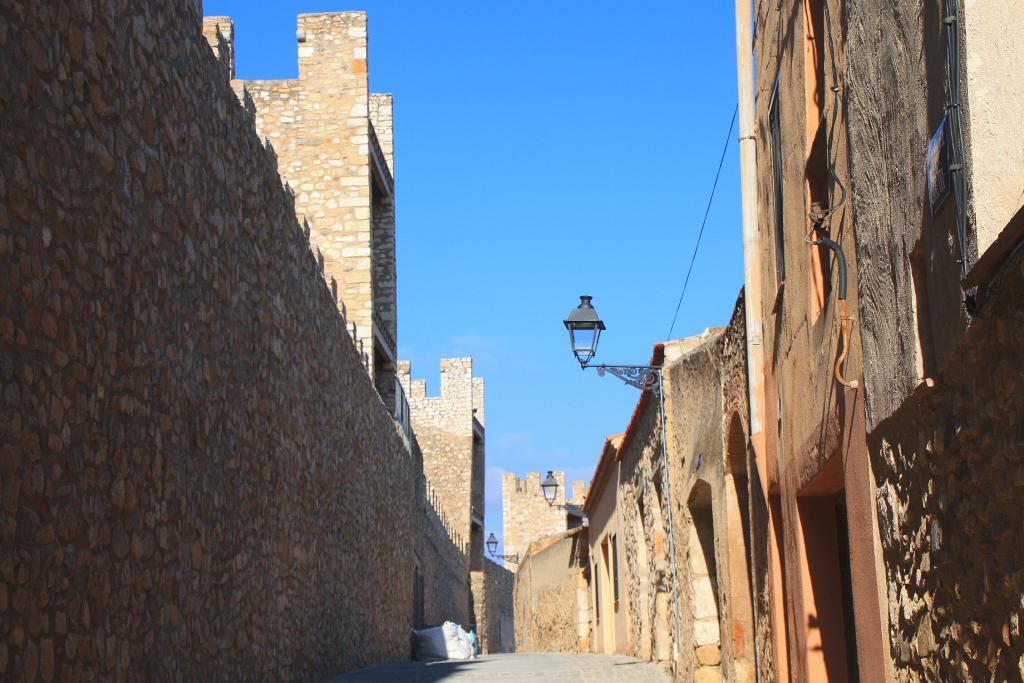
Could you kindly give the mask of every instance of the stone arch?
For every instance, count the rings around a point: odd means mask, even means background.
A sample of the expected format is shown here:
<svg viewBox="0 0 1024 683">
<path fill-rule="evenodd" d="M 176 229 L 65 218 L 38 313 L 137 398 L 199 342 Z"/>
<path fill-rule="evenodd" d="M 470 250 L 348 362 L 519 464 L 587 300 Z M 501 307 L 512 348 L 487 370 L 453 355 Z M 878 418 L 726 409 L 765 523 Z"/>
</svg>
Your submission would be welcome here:
<svg viewBox="0 0 1024 683">
<path fill-rule="evenodd" d="M 696 666 L 695 675 L 713 677 L 711 671 L 700 675 L 701 669 L 712 669 L 721 679 L 721 635 L 719 613 L 719 596 L 718 573 L 715 549 L 715 530 L 711 487 L 704 479 L 698 479 L 693 486 L 688 500 L 689 524 L 689 551 L 688 556 L 691 599 L 691 610 Z"/>
<path fill-rule="evenodd" d="M 721 630 L 729 636 L 723 644 L 726 678 L 736 681 L 752 681 L 755 675 L 754 658 L 755 639 L 752 581 L 752 552 L 747 467 L 747 440 L 739 414 L 733 413 L 730 419 L 726 447 L 727 472 L 725 476 L 723 501 L 725 530 L 723 541 L 724 561 L 726 565 L 728 601 L 729 608 L 722 616 Z"/>
</svg>

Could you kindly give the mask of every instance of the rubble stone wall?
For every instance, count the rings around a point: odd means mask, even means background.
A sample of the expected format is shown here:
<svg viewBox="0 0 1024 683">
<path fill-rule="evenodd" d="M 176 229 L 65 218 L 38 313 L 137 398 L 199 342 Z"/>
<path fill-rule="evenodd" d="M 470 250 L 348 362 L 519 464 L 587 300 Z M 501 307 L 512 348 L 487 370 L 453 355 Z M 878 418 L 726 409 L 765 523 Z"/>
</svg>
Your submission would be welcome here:
<svg viewBox="0 0 1024 683">
<path fill-rule="evenodd" d="M 0 675 L 8 679 L 309 680 L 371 663 L 408 657 L 413 571 L 415 464 L 386 408 L 382 405 L 336 310 L 336 302 L 296 218 L 293 198 L 280 184 L 274 156 L 259 142 L 251 115 L 228 85 L 226 68 L 213 57 L 194 6 L 174 3 L 60 3 L 51 7 L 10 1 L 0 6 L 0 295 L 0 488 L 4 494 L 0 520 Z M 347 136 L 367 133 L 344 119 L 338 122 Z"/>
<path fill-rule="evenodd" d="M 579 574 L 583 569 L 578 563 L 580 544 L 586 545 L 585 528 L 581 527 L 556 538 L 542 539 L 527 550 L 515 575 L 514 604 L 515 644 L 518 652 L 575 652 L 589 651 L 589 640 L 584 649 L 577 620 L 579 612 L 578 596 Z"/>
<path fill-rule="evenodd" d="M 420 476 L 418 486 L 419 527 L 416 542 L 417 567 L 423 582 L 423 626 L 437 626 L 448 620 L 467 626 L 470 622 L 469 608 L 470 602 L 469 569 L 467 548 L 445 516 L 437 497 L 429 487 L 424 477 Z"/>
<path fill-rule="evenodd" d="M 372 362 L 377 341 L 371 327 L 376 315 L 389 339 L 396 340 L 394 257 L 394 215 L 392 202 L 374 201 L 371 147 L 378 144 L 371 121 L 367 55 L 367 18 L 363 11 L 298 15 L 298 80 L 249 80 L 233 82 L 236 88 L 249 90 L 257 106 L 256 124 L 260 134 L 267 137 L 279 155 L 281 176 L 294 188 L 297 211 L 311 222 L 315 246 L 323 253 L 325 271 L 337 282 L 339 296 L 346 308 L 347 322 L 356 324 L 356 333 Z M 374 115 L 384 132 L 390 136 L 390 98 L 377 97 L 374 102 Z M 397 350 L 390 348 L 392 359 Z"/>
<path fill-rule="evenodd" d="M 665 492 L 662 475 L 660 410 L 654 397 L 639 407 L 630 430 L 631 438 L 624 440 L 621 450 L 619 501 L 622 526 L 624 530 L 623 554 L 626 559 L 626 592 L 629 639 L 634 657 L 671 664 L 674 627 L 672 596 L 672 574 L 669 554 Z"/>
<path fill-rule="evenodd" d="M 544 497 L 541 487 L 542 474 L 538 472 L 528 473 L 526 479 L 520 479 L 513 473 L 503 473 L 502 478 L 503 542 L 505 554 L 523 554 L 530 543 L 541 538 L 564 531 L 568 528 L 566 504 L 582 505 L 582 497 L 566 499 L 566 479 L 564 471 L 556 471 L 552 474 L 559 484 L 554 502 L 550 505 Z M 578 481 L 573 484 L 573 494 L 586 494 L 585 482 Z"/>
<path fill-rule="evenodd" d="M 513 622 L 513 597 L 515 574 L 507 569 L 489 560 L 484 560 L 483 570 L 471 572 L 477 632 L 481 648 L 481 653 L 515 652 L 515 636 Z"/>
<path fill-rule="evenodd" d="M 897 680 L 1020 680 L 1024 673 L 1024 546 L 1021 542 L 1020 510 L 1024 508 L 1024 359 L 1024 317 L 1018 293 L 1024 288 L 1024 257 L 1019 253 L 1007 267 L 982 315 L 975 319 L 950 362 L 938 373 L 934 388 L 922 387 L 870 435 L 889 608 L 889 647 Z"/>
<path fill-rule="evenodd" d="M 399 362 L 398 374 L 408 397 L 414 432 L 423 454 L 424 473 L 442 511 L 460 543 L 469 543 L 471 539 L 471 508 L 473 497 L 474 426 L 473 421 L 474 396 L 471 357 L 446 359 L 441 360 L 441 388 L 439 396 L 427 396 L 426 381 L 411 379 L 411 365 L 407 362 Z"/>
</svg>

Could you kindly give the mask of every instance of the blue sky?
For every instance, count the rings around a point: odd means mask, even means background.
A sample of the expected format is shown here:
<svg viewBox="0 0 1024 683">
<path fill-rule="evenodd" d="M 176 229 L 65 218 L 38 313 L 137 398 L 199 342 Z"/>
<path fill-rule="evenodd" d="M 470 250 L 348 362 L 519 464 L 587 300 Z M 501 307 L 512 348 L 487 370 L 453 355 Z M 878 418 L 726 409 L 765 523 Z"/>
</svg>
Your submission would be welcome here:
<svg viewBox="0 0 1024 683">
<path fill-rule="evenodd" d="M 590 294 L 607 325 L 597 360 L 610 363 L 645 363 L 655 342 L 666 339 L 736 100 L 733 7 L 727 3 L 569 1 L 541 2 L 365 0 L 359 3 L 297 0 L 204 0 L 206 15 L 230 15 L 235 21 L 238 78 L 296 78 L 296 17 L 301 12 L 364 10 L 368 13 L 370 87 L 394 94 L 400 354 L 436 394 L 439 358 L 472 354 L 476 373 L 487 381 L 487 528 L 501 538 L 500 473 L 564 469 L 570 479 L 589 479 L 606 435 L 624 431 L 638 394 L 614 378 L 581 371 L 572 358 L 561 321 L 583 293 Z M 738 166 L 734 131 L 700 251 L 672 337 L 687 336 L 726 322 L 743 281 Z"/>
</svg>

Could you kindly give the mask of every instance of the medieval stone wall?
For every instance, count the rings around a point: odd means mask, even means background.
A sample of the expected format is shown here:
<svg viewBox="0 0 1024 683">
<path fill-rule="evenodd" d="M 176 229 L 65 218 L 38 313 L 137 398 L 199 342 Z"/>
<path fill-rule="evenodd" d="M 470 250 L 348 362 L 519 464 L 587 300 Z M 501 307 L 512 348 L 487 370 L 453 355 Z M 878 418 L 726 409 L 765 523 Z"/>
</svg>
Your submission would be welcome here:
<svg viewBox="0 0 1024 683">
<path fill-rule="evenodd" d="M 897 680 L 1019 680 L 1024 674 L 1024 548 L 1021 539 L 1020 509 L 1024 509 L 1024 375 L 1024 316 L 1018 295 L 1024 286 L 1024 256 L 1019 252 L 1002 271 L 980 316 L 975 319 L 949 363 L 937 373 L 934 388 L 922 387 L 870 435 L 872 463 L 878 486 L 876 499 L 884 558 L 889 615 L 888 646 Z"/>
<path fill-rule="evenodd" d="M 474 423 L 474 379 L 472 375 L 472 359 L 467 357 L 441 360 L 441 388 L 439 396 L 427 396 L 426 381 L 411 379 L 411 365 L 407 362 L 400 362 L 398 366 L 399 379 L 407 392 L 414 431 L 423 453 L 424 471 L 427 481 L 437 497 L 438 503 L 460 541 L 470 543 L 472 533 L 472 505 L 474 497 L 474 453 L 483 459 L 483 447 L 474 448 L 474 440 L 483 436 L 476 434 Z"/>
<path fill-rule="evenodd" d="M 1014 529 L 1016 520 L 1006 512 L 1019 509 L 1022 499 L 1020 455 L 1024 441 L 1018 418 L 1022 410 L 1020 351 L 1024 335 L 1024 317 L 1008 292 L 1018 291 L 1023 281 L 1020 258 L 1009 268 L 1005 294 L 971 328 L 960 349 L 958 360 L 942 370 L 934 389 L 919 391 L 873 434 L 872 443 L 879 482 L 878 502 L 889 589 L 892 653 L 902 677 L 923 676 L 960 679 L 990 677 L 1008 681 L 1021 661 L 1020 634 L 1022 584 L 1016 570 L 1024 562 Z M 990 359 L 999 359 L 993 370 Z"/>
<path fill-rule="evenodd" d="M 396 352 L 397 320 L 395 313 L 394 240 L 394 214 L 390 168 L 374 170 L 375 150 L 381 147 L 371 120 L 367 57 L 367 22 L 365 12 L 299 14 L 297 31 L 299 72 L 298 80 L 250 80 L 234 82 L 236 88 L 248 88 L 257 106 L 256 124 L 261 135 L 267 137 L 279 155 L 281 176 L 294 188 L 297 211 L 311 222 L 314 242 L 323 255 L 325 272 L 337 282 L 338 294 L 344 304 L 348 321 L 356 326 L 355 333 L 363 343 L 372 373 L 377 349 L 393 360 Z M 392 150 L 391 101 L 386 95 L 373 98 L 373 116 Z M 387 343 L 379 350 L 372 323 L 377 322 Z"/>
<path fill-rule="evenodd" d="M 424 477 L 420 476 L 418 482 L 418 495 L 419 523 L 416 541 L 416 569 L 418 580 L 422 582 L 419 606 L 414 605 L 414 613 L 417 608 L 423 609 L 416 627 L 437 626 L 448 620 L 467 626 L 471 623 L 469 608 L 470 604 L 469 563 L 468 548 L 442 510 L 439 499 Z"/>
<path fill-rule="evenodd" d="M 513 597 L 515 574 L 503 567 L 489 560 L 484 560 L 483 570 L 471 572 L 472 588 L 476 627 L 482 653 L 515 652 L 515 638 L 513 616 Z"/>
<path fill-rule="evenodd" d="M 579 481 L 573 482 L 572 492 L 580 497 L 566 499 L 566 473 L 556 470 L 553 475 L 559 484 L 554 503 L 549 504 L 544 497 L 541 487 L 542 474 L 537 472 L 528 473 L 526 479 L 520 479 L 513 473 L 503 473 L 502 478 L 503 542 L 505 554 L 523 554 L 530 543 L 543 537 L 564 531 L 568 528 L 566 505 L 581 506 L 586 490 L 585 482 Z"/>
<path fill-rule="evenodd" d="M 259 142 L 252 117 L 228 86 L 226 66 L 212 57 L 197 14 L 172 3 L 62 3 L 54 9 L 14 2 L 0 6 L 0 278 L 0 364 L 5 408 L 0 439 L 0 472 L 4 496 L 0 673 L 10 679 L 139 678 L 167 680 L 313 679 L 369 663 L 407 657 L 413 573 L 415 466 L 393 421 L 382 405 L 336 310 L 336 302 L 296 218 L 292 195 L 281 187 L 274 156 Z M 323 134 L 367 135 L 355 101 L 349 116 L 323 122 Z M 362 179 L 343 212 L 365 208 Z M 316 189 L 297 187 L 304 205 Z M 320 27 L 305 26 L 314 42 Z"/>
<path fill-rule="evenodd" d="M 634 657 L 671 664 L 674 638 L 673 580 L 670 560 L 664 479 L 661 454 L 661 422 L 657 399 L 641 401 L 620 450 L 620 474 L 619 507 L 624 535 L 623 554 L 626 559 L 626 584 L 624 592 L 627 602 L 629 640 Z"/>
<path fill-rule="evenodd" d="M 581 610 L 580 600 L 587 601 L 586 592 L 578 590 L 586 570 L 586 528 L 580 527 L 557 536 L 550 536 L 532 544 L 524 552 L 521 563 L 515 575 L 514 598 L 514 617 L 516 650 L 522 652 L 579 652 L 589 650 L 589 637 L 581 638 L 580 625 L 577 620 Z"/>
</svg>

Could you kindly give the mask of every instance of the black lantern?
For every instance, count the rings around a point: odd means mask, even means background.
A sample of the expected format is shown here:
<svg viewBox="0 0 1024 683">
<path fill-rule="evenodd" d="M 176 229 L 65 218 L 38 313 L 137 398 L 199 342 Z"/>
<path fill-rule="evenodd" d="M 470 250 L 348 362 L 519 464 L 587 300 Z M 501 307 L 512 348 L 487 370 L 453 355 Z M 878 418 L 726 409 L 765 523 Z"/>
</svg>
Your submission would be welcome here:
<svg viewBox="0 0 1024 683">
<path fill-rule="evenodd" d="M 489 536 L 486 542 L 486 546 L 489 553 L 493 557 L 497 551 L 498 542 L 493 532 Z"/>
<path fill-rule="evenodd" d="M 580 296 L 581 303 L 576 308 L 572 309 L 568 317 L 563 322 L 569 333 L 572 352 L 583 367 L 595 356 L 601 331 L 606 329 L 596 310 L 591 304 L 592 297 L 587 295 Z"/>
<path fill-rule="evenodd" d="M 541 488 L 545 499 L 549 505 L 552 505 L 556 499 L 559 485 L 558 481 L 553 476 L 553 471 L 548 471 L 546 477 L 541 484 Z"/>
</svg>

